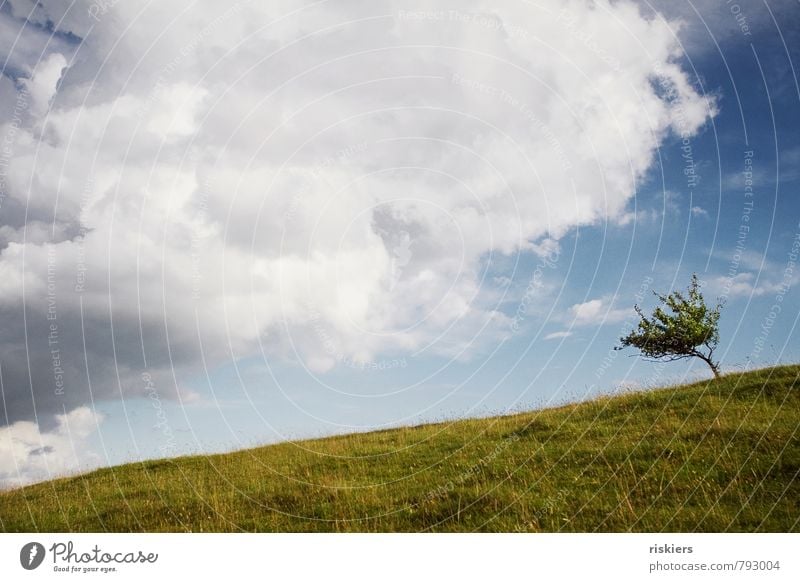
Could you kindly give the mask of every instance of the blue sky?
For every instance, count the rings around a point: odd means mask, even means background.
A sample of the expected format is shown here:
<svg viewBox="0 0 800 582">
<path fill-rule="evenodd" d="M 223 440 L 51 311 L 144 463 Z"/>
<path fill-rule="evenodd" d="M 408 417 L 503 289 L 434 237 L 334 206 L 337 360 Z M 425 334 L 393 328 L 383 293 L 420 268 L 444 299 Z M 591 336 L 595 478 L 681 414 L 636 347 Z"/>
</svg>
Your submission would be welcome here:
<svg viewBox="0 0 800 582">
<path fill-rule="evenodd" d="M 280 7 L 277 21 L 247 3 L 224 10 L 201 3 L 188 11 L 168 4 L 139 15 L 122 5 L 97 13 L 20 2 L 2 5 L 5 57 L 3 131 L 14 138 L 4 163 L 1 267 L 8 284 L 0 290 L 2 316 L 9 331 L 1 346 L 5 423 L 0 430 L 0 478 L 9 486 L 63 472 L 145 458 L 233 449 L 291 439 L 525 410 L 611 393 L 709 377 L 700 360 L 657 365 L 612 349 L 635 321 L 633 305 L 654 306 L 653 292 L 685 288 L 696 272 L 708 299 L 724 298 L 718 354 L 724 372 L 798 361 L 800 199 L 800 92 L 794 66 L 800 59 L 800 18 L 791 2 L 764 4 L 656 4 L 660 17 L 647 5 L 575 3 L 533 15 L 518 7 L 502 13 L 484 5 L 414 9 L 389 2 L 371 7 Z M 48 330 L 57 333 L 67 386 L 66 395 L 53 390 L 54 352 L 43 348 Z M 58 304 L 57 329 L 49 328 L 43 296 Z M 74 285 L 81 271 L 87 275 L 86 288 Z M 26 111 L 14 121 L 21 94 Z"/>
</svg>

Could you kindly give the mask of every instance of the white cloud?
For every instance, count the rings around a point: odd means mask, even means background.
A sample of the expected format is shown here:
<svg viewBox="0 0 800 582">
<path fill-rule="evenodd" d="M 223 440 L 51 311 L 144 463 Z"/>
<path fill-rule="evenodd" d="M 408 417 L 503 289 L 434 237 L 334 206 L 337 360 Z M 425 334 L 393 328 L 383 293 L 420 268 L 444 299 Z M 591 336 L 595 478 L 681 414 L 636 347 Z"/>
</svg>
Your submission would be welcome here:
<svg viewBox="0 0 800 582">
<path fill-rule="evenodd" d="M 72 471 L 94 467 L 99 463 L 100 458 L 86 448 L 86 439 L 95 431 L 102 420 L 102 416 L 93 412 L 87 407 L 79 407 L 65 414 L 55 415 L 56 426 L 51 431 L 43 431 L 35 422 L 21 421 L 0 428 L 0 489 L 22 485 L 35 481 L 64 475 Z"/>
<path fill-rule="evenodd" d="M 724 259 L 729 262 L 735 257 L 742 268 L 748 269 L 754 271 L 758 271 L 765 270 L 776 273 L 780 268 L 778 264 L 768 260 L 762 252 L 747 249 L 742 251 L 737 250 L 732 253 L 727 253 Z"/>
<path fill-rule="evenodd" d="M 692 215 L 696 217 L 708 217 L 708 213 L 706 210 L 699 206 L 692 206 L 691 211 Z"/>
<path fill-rule="evenodd" d="M 57 85 L 67 64 L 66 58 L 61 53 L 52 53 L 45 59 L 41 60 L 30 78 L 21 80 L 21 83 L 29 93 L 31 100 L 30 110 L 33 115 L 41 116 L 46 113 L 56 92 Z"/>
<path fill-rule="evenodd" d="M 569 310 L 571 321 L 574 325 L 598 325 L 621 322 L 631 314 L 630 310 L 612 308 L 608 299 L 594 299 L 583 303 L 579 303 L 571 306 Z"/>
<path fill-rule="evenodd" d="M 615 221 L 618 226 L 627 226 L 634 223 L 654 223 L 662 218 L 662 212 L 655 209 L 644 209 L 642 210 L 625 212 L 618 217 Z"/>
<path fill-rule="evenodd" d="M 572 336 L 574 332 L 566 331 L 558 331 L 546 335 L 543 340 L 549 340 L 566 338 Z"/>
<path fill-rule="evenodd" d="M 710 281 L 709 290 L 732 297 L 743 296 L 750 296 L 754 291 L 753 283 L 755 279 L 754 274 L 749 272 L 742 272 L 730 277 L 716 277 Z"/>
<path fill-rule="evenodd" d="M 236 4 L 164 2 L 141 6 L 119 1 L 91 22 L 87 12 L 60 14 L 73 32 L 91 29 L 53 97 L 50 93 L 61 62 L 55 55 L 32 66 L 31 87 L 36 89 L 36 114 L 17 134 L 7 180 L 9 200 L 27 211 L 29 220 L 54 225 L 50 241 L 37 226 L 27 239 L 15 223 L 0 234 L 8 244 L 0 255 L 0 311 L 7 326 L 0 354 L 16 387 L 9 406 L 13 420 L 31 417 L 27 362 L 17 356 L 22 336 L 28 333 L 37 405 L 54 412 L 88 400 L 85 359 L 99 399 L 143 393 L 142 371 L 152 373 L 163 397 L 181 392 L 180 379 L 200 368 L 254 355 L 298 361 L 318 371 L 328 371 L 340 357 L 363 362 L 383 352 L 416 352 L 463 359 L 495 344 L 511 327 L 499 310 L 503 294 L 483 292 L 482 278 L 492 260 L 521 253 L 549 253 L 574 226 L 619 219 L 654 160 L 658 146 L 672 132 L 696 134 L 714 111 L 714 105 L 696 92 L 679 63 L 680 50 L 672 29 L 662 19 L 647 19 L 633 4 L 552 0 L 532 6 L 477 1 L 451 6 L 441 2 L 443 18 L 412 14 L 406 2 L 316 5 L 300 9 L 290 2 Z M 53 397 L 46 296 L 54 287 L 64 368 L 74 389 L 62 398 Z M 577 324 L 618 320 L 618 313 L 592 301 L 573 308 Z M 46 11 L 61 10 L 45 1 L 37 18 L 61 23 Z M 22 329 L 23 300 L 29 329 Z"/>
<path fill-rule="evenodd" d="M 62 37 L 54 34 L 44 26 L 39 26 L 25 19 L 26 13 L 16 16 L 9 14 L 5 11 L 0 11 L 0 54 L 3 59 L 2 73 L 11 77 L 22 75 L 30 75 L 39 62 L 48 59 L 48 55 L 52 53 L 67 55 L 73 53 L 74 47 L 69 41 Z"/>
<path fill-rule="evenodd" d="M 756 274 L 751 272 L 740 272 L 732 276 L 721 276 L 713 277 L 704 283 L 704 287 L 712 295 L 728 298 L 747 297 L 757 297 L 776 293 L 782 289 L 784 285 L 790 286 L 798 280 L 795 276 L 785 280 L 780 277 L 781 273 L 777 273 L 773 270 L 765 270 L 756 283 Z"/>
<path fill-rule="evenodd" d="M 627 226 L 634 223 L 638 224 L 645 223 L 655 223 L 661 221 L 670 216 L 674 217 L 681 215 L 685 210 L 681 204 L 681 197 L 680 193 L 670 190 L 664 190 L 657 193 L 656 198 L 648 203 L 654 207 L 646 208 L 638 208 L 624 212 L 615 217 L 614 222 L 620 226 Z"/>
</svg>

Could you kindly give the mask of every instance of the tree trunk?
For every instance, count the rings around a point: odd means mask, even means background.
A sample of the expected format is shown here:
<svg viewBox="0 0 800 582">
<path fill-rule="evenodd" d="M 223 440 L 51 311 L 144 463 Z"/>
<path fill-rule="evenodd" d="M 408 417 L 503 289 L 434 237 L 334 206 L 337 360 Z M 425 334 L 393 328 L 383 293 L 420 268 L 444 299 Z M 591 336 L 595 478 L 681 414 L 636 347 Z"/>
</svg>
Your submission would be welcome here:
<svg viewBox="0 0 800 582">
<path fill-rule="evenodd" d="M 718 365 L 714 363 L 711 357 L 707 357 L 704 355 L 700 354 L 697 356 L 706 362 L 712 371 L 715 379 L 719 379 L 720 375 Z"/>
</svg>

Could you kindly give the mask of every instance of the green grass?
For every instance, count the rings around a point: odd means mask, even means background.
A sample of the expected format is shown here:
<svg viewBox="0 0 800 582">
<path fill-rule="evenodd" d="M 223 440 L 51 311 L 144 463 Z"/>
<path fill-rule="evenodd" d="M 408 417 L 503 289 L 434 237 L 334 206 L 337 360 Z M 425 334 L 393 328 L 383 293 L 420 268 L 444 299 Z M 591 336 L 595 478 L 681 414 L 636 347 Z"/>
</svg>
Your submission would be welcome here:
<svg viewBox="0 0 800 582">
<path fill-rule="evenodd" d="M 590 402 L 522 414 L 280 444 L 226 454 L 134 463 L 0 493 L 0 529 L 8 531 L 685 531 L 800 531 L 800 366 L 787 366 L 745 373 L 674 388 L 602 398 Z"/>
</svg>

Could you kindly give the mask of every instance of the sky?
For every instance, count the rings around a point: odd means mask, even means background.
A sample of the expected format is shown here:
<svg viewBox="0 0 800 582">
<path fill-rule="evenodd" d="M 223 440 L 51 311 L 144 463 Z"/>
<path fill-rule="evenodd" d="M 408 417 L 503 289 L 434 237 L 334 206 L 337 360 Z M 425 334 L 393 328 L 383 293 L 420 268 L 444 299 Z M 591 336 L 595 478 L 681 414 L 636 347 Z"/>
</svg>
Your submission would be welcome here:
<svg viewBox="0 0 800 582">
<path fill-rule="evenodd" d="M 586 0 L 486 1 L 153 2 L 5 0 L 0 6 L 0 487 L 10 487 L 97 467 L 151 458 L 239 449 L 273 442 L 534 409 L 621 391 L 647 389 L 711 376 L 703 361 L 653 363 L 614 348 L 637 321 L 633 306 L 653 307 L 658 293 L 683 289 L 696 272 L 707 300 L 723 302 L 717 357 L 724 372 L 798 361 L 800 178 L 800 9 L 795 1 L 595 2 Z"/>
</svg>

